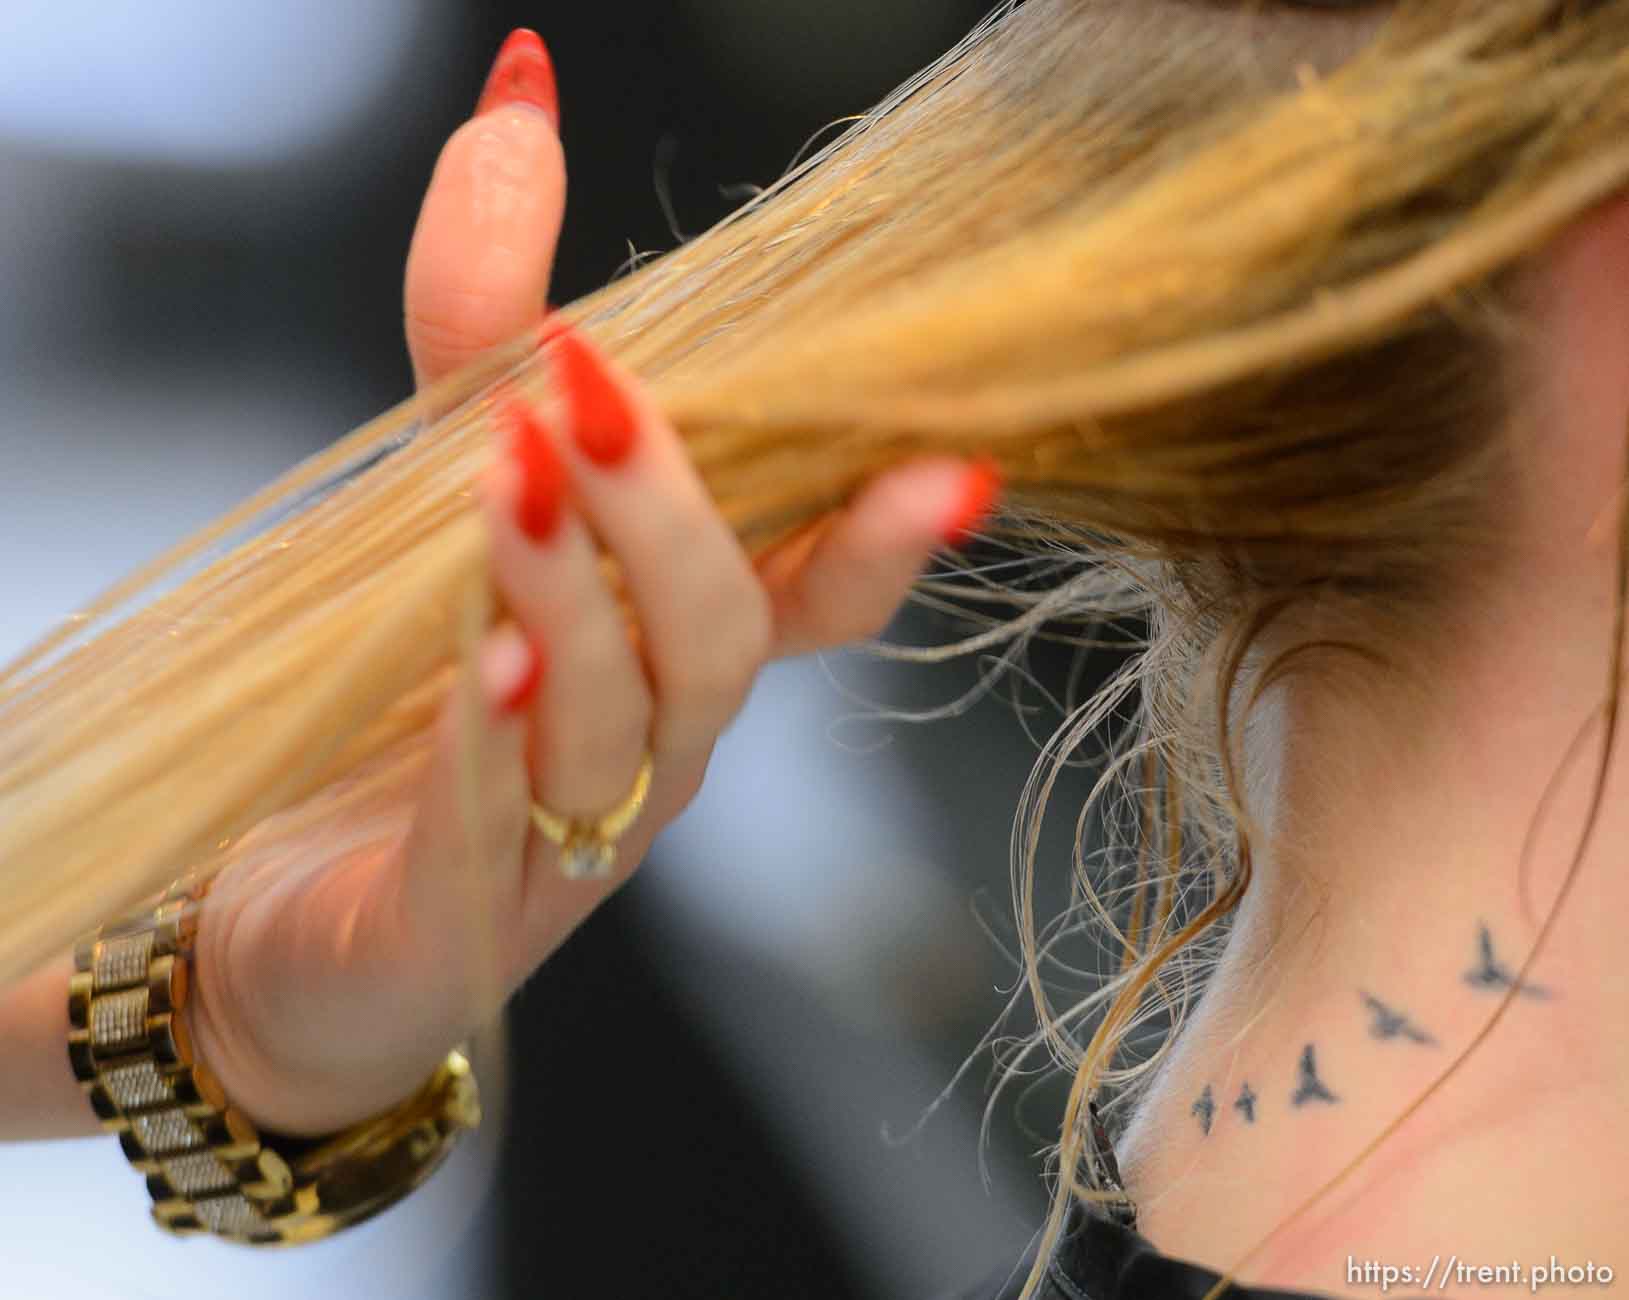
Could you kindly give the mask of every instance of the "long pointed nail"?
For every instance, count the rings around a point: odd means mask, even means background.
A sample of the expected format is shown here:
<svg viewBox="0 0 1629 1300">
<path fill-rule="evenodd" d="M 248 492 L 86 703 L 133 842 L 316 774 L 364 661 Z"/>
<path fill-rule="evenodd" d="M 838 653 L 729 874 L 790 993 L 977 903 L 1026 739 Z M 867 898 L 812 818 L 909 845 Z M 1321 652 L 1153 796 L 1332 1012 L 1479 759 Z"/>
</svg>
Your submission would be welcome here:
<svg viewBox="0 0 1629 1300">
<path fill-rule="evenodd" d="M 972 538 L 975 529 L 989 514 L 1000 494 L 1002 483 L 1001 472 L 993 461 L 981 460 L 970 466 L 965 475 L 958 500 L 943 531 L 943 541 L 946 546 L 956 548 L 966 545 Z"/>
<path fill-rule="evenodd" d="M 572 436 L 583 455 L 602 467 L 612 467 L 627 459 L 635 444 L 638 432 L 637 417 L 622 389 L 605 367 L 597 352 L 573 331 L 566 329 L 557 334 L 554 341 L 559 374 L 571 412 Z"/>
<path fill-rule="evenodd" d="M 555 532 L 562 516 L 567 482 L 567 470 L 553 446 L 549 434 L 534 411 L 520 399 L 512 399 L 499 409 L 499 420 L 508 433 L 510 455 L 520 471 L 521 486 L 514 505 L 517 525 L 526 536 L 536 543 L 547 541 Z"/>
<path fill-rule="evenodd" d="M 543 111 L 557 131 L 560 121 L 558 90 L 553 65 L 542 39 L 535 31 L 522 28 L 511 33 L 499 51 L 476 108 L 477 116 L 502 107 L 519 104 L 529 104 Z"/>
</svg>

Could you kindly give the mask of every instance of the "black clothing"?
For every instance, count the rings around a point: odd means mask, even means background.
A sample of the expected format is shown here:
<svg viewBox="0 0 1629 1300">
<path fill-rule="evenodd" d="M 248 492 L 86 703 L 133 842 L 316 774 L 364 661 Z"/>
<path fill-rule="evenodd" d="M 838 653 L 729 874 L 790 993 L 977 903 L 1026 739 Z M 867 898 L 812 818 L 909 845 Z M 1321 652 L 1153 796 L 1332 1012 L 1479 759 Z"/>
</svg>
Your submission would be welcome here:
<svg viewBox="0 0 1629 1300">
<path fill-rule="evenodd" d="M 1202 1300 L 1220 1274 L 1164 1255 L 1135 1231 L 1076 1204 L 1038 1295 L 1039 1300 Z M 1029 1256 L 1022 1264 L 961 1295 L 957 1300 L 1014 1300 L 1019 1295 L 1034 1255 Z M 1225 1300 L 1326 1300 L 1311 1293 L 1235 1287 L 1224 1293 Z"/>
</svg>

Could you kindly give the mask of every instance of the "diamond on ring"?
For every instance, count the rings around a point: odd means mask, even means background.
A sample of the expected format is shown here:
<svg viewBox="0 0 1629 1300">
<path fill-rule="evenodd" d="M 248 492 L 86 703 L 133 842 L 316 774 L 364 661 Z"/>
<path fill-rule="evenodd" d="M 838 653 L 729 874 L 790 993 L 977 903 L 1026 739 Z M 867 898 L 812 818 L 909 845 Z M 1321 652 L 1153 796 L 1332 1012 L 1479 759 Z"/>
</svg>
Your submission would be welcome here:
<svg viewBox="0 0 1629 1300">
<path fill-rule="evenodd" d="M 563 846 L 560 863 L 563 874 L 569 879 L 602 879 L 610 876 L 615 864 L 615 849 L 613 844 L 585 839 L 576 839 Z"/>
</svg>

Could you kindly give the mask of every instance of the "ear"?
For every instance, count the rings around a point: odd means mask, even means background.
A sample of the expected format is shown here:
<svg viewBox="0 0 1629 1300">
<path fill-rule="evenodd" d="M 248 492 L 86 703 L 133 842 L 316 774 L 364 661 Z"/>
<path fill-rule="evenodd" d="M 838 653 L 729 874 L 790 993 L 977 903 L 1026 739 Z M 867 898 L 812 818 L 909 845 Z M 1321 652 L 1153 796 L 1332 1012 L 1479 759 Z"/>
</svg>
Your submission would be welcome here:
<svg viewBox="0 0 1629 1300">
<path fill-rule="evenodd" d="M 1619 376 L 1609 387 L 1617 389 L 1619 414 L 1629 407 L 1629 192 L 1605 202 L 1568 228 L 1539 259 L 1539 315 L 1547 330 L 1549 359 L 1570 378 L 1575 395 L 1580 389 L 1599 386 L 1602 372 Z"/>
<path fill-rule="evenodd" d="M 1535 476 L 1533 486 L 1545 495 L 1545 510 L 1570 515 L 1551 522 L 1570 538 L 1589 531 L 1615 505 L 1626 478 L 1625 444 L 1629 434 L 1629 192 L 1601 204 L 1562 233 L 1534 262 L 1534 332 L 1529 349 L 1531 389 L 1516 396 L 1536 416 L 1533 458 L 1523 461 L 1521 473 Z"/>
</svg>

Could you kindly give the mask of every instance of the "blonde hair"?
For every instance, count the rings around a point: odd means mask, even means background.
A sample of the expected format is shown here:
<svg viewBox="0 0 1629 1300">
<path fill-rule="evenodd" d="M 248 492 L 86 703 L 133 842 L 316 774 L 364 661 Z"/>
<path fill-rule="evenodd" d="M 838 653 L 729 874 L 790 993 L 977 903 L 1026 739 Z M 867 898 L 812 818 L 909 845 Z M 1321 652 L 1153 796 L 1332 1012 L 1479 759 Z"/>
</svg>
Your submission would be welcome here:
<svg viewBox="0 0 1629 1300">
<path fill-rule="evenodd" d="M 924 451 L 991 455 L 1010 484 L 1003 534 L 1049 573 L 1052 587 L 1003 590 L 974 572 L 963 589 L 1020 607 L 976 643 L 1032 636 L 1048 619 L 1150 616 L 1151 635 L 1135 664 L 1048 746 L 1056 765 L 1135 686 L 1143 692 L 1135 729 L 1097 794 L 1129 770 L 1144 794 L 1126 908 L 1112 909 L 1077 869 L 1076 887 L 1124 947 L 1124 970 L 1084 1003 L 1060 1013 L 1049 1004 L 1031 901 L 1035 831 L 1057 768 L 1037 778 L 1018 822 L 1015 890 L 1043 1043 L 1076 1074 L 1059 1148 L 1058 1192 L 1026 1294 L 1033 1294 L 1072 1197 L 1088 1196 L 1086 1098 L 1139 1076 L 1114 1064 L 1128 1032 L 1161 1003 L 1170 965 L 1234 907 L 1249 886 L 1252 828 L 1235 769 L 1242 689 L 1383 642 L 1397 659 L 1458 572 L 1499 546 L 1488 490 L 1504 466 L 1494 431 L 1514 413 L 1499 381 L 1521 260 L 1629 180 L 1629 5 L 1618 0 L 1404 0 L 1371 40 L 1368 19 L 1193 0 L 1036 0 L 1003 8 L 951 54 L 723 225 L 567 312 L 654 388 L 733 527 L 758 552 L 842 504 L 873 472 Z M 365 427 L 118 587 L 0 676 L 0 878 L 10 908 L 0 935 L 0 979 L 9 980 L 174 875 L 218 867 L 246 845 L 348 824 L 363 806 L 401 807 L 426 754 L 426 729 L 492 617 L 484 539 L 471 497 L 500 384 L 551 401 L 548 358 L 519 343 Z M 1264 665 L 1253 658 L 1268 631 L 1313 607 L 1363 635 L 1294 646 Z M 1103 1011 L 1084 1047 L 1076 1027 Z"/>
</svg>

